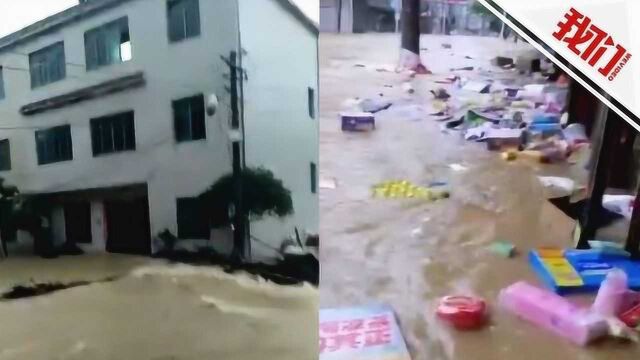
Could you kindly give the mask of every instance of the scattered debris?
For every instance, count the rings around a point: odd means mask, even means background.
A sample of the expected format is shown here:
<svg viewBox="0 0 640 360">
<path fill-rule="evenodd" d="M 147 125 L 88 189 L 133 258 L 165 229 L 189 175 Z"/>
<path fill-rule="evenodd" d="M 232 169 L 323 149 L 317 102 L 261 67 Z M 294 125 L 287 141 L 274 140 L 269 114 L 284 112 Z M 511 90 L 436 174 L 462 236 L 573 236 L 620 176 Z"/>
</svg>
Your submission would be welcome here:
<svg viewBox="0 0 640 360">
<path fill-rule="evenodd" d="M 495 128 L 490 128 L 485 132 L 484 136 L 487 145 L 487 149 L 491 151 L 500 151 L 507 148 L 513 148 L 517 149 L 522 145 L 523 141 L 523 129 Z"/>
<path fill-rule="evenodd" d="M 536 102 L 544 102 L 544 92 L 547 85 L 543 84 L 528 84 L 530 85 L 525 85 L 523 89 L 519 91 L 518 96 L 525 100 L 530 100 Z"/>
<path fill-rule="evenodd" d="M 342 131 L 370 131 L 375 130 L 375 118 L 372 113 L 364 112 L 360 112 L 358 113 L 354 112 L 352 113 L 341 113 L 341 127 Z"/>
<path fill-rule="evenodd" d="M 472 109 L 467 112 L 466 120 L 471 123 L 483 123 L 490 122 L 488 123 L 498 124 L 504 120 L 503 116 L 487 111 L 481 111 L 477 109 Z"/>
<path fill-rule="evenodd" d="M 601 284 L 591 309 L 598 314 L 609 317 L 615 316 L 622 311 L 623 299 L 628 289 L 627 286 L 627 274 L 622 270 L 614 268 L 607 273 L 604 280 Z"/>
<path fill-rule="evenodd" d="M 464 90 L 476 92 L 484 94 L 489 93 L 490 87 L 491 89 L 491 84 L 485 83 L 487 82 L 475 81 L 469 81 L 461 88 Z"/>
<path fill-rule="evenodd" d="M 631 219 L 633 211 L 633 207 L 635 200 L 635 196 L 629 195 L 612 195 L 606 194 L 603 195 L 602 204 L 604 208 L 610 211 L 624 216 L 627 220 Z"/>
<path fill-rule="evenodd" d="M 522 319 L 526 320 L 559 336 L 566 338 L 576 344 L 584 346 L 593 341 L 607 335 L 608 325 L 604 317 L 596 316 L 586 309 L 579 308 L 560 296 L 522 281 L 514 284 L 502 290 L 499 296 L 499 302 L 501 307 Z"/>
<path fill-rule="evenodd" d="M 352 98 L 349 98 L 343 101 L 341 105 L 341 109 L 344 111 L 362 111 L 360 105 L 362 101 L 360 98 L 356 97 Z"/>
<path fill-rule="evenodd" d="M 521 89 L 522 88 L 510 87 L 505 87 L 505 94 L 507 98 L 511 99 L 515 99 L 518 95 L 518 93 Z"/>
<path fill-rule="evenodd" d="M 418 64 L 414 70 L 415 72 L 415 74 L 422 75 L 428 75 L 433 73 L 422 64 Z"/>
<path fill-rule="evenodd" d="M 506 258 L 510 258 L 514 256 L 516 250 L 515 246 L 511 243 L 506 241 L 499 240 L 491 244 L 489 248 L 492 252 Z"/>
<path fill-rule="evenodd" d="M 402 90 L 407 93 L 412 94 L 415 92 L 415 91 L 411 83 L 410 82 L 406 82 L 402 84 Z"/>
<path fill-rule="evenodd" d="M 432 108 L 438 111 L 447 111 L 449 110 L 449 106 L 447 105 L 446 100 L 442 100 L 434 99 L 432 103 Z"/>
<path fill-rule="evenodd" d="M 334 178 L 325 177 L 321 177 L 319 180 L 319 188 L 322 189 L 336 189 L 337 187 L 337 180 Z"/>
<path fill-rule="evenodd" d="M 447 186 L 448 184 L 447 182 L 443 181 L 433 181 L 428 184 L 429 187 L 434 187 Z"/>
<path fill-rule="evenodd" d="M 485 122 L 475 127 L 471 128 L 470 128 L 465 131 L 465 140 L 472 141 L 480 141 L 485 139 L 485 135 L 488 130 L 493 126 L 490 122 Z"/>
<path fill-rule="evenodd" d="M 390 181 L 386 181 L 376 185 L 373 188 L 373 197 L 380 198 L 410 198 L 423 199 L 431 201 L 448 198 L 450 196 L 448 191 L 438 191 L 428 188 L 415 185 L 405 180 L 394 180 Z"/>
<path fill-rule="evenodd" d="M 411 233 L 411 236 L 415 238 L 418 238 L 422 236 L 423 235 L 423 231 L 422 228 L 418 227 L 420 228 L 413 229 Z"/>
<path fill-rule="evenodd" d="M 511 102 L 511 107 L 514 108 L 530 109 L 534 109 L 535 107 L 535 103 L 531 101 L 527 100 L 517 100 L 519 101 L 515 101 Z"/>
<path fill-rule="evenodd" d="M 388 64 L 383 64 L 385 65 L 381 65 L 376 68 L 376 71 L 381 72 L 396 72 L 396 69 L 394 65 Z"/>
<path fill-rule="evenodd" d="M 445 125 L 447 129 L 453 129 L 463 124 L 464 122 L 464 117 L 459 118 L 461 119 L 456 120 L 448 121 Z"/>
<path fill-rule="evenodd" d="M 443 88 L 439 88 L 435 90 L 430 90 L 430 91 L 433 95 L 435 99 L 442 100 L 446 100 L 450 98 L 452 96 Z"/>
<path fill-rule="evenodd" d="M 529 253 L 529 262 L 532 268 L 548 287 L 559 294 L 581 292 L 594 292 L 600 287 L 604 274 L 615 268 L 623 269 L 627 275 L 629 288 L 640 288 L 640 268 L 637 263 L 626 254 L 620 254 L 600 249 L 584 249 L 537 248 Z"/>
<path fill-rule="evenodd" d="M 516 159 L 517 157 L 517 152 L 515 151 L 506 151 L 501 154 L 502 159 L 506 161 L 512 161 Z"/>
<path fill-rule="evenodd" d="M 436 311 L 438 318 L 450 324 L 457 329 L 462 330 L 472 330 L 480 328 L 486 323 L 487 317 L 487 306 L 485 301 L 479 297 L 475 297 L 458 295 L 459 296 L 446 296 L 439 301 Z"/>
<path fill-rule="evenodd" d="M 628 326 L 632 328 L 636 328 L 636 330 L 640 330 L 640 329 L 637 328 L 640 326 L 640 304 L 639 304 L 624 312 L 620 315 L 620 319 Z"/>
<path fill-rule="evenodd" d="M 459 68 L 455 68 L 449 69 L 452 71 L 473 71 L 474 69 L 474 67 L 472 66 L 466 66 L 464 67 Z"/>
<path fill-rule="evenodd" d="M 376 98 L 367 98 L 361 101 L 359 105 L 364 112 L 371 113 L 376 113 L 387 109 L 392 106 L 392 102 L 380 96 Z"/>
<path fill-rule="evenodd" d="M 9 300 L 13 300 L 23 298 L 39 296 L 49 294 L 58 291 L 71 288 L 89 285 L 93 283 L 98 283 L 111 282 L 117 280 L 117 277 L 108 277 L 104 279 L 93 281 L 77 281 L 66 283 L 57 282 L 43 283 L 33 283 L 29 285 L 17 285 L 13 287 L 8 291 L 0 295 L 0 300 L 4 301 Z"/>
<path fill-rule="evenodd" d="M 403 359 L 411 359 L 393 310 L 389 305 L 379 304 L 366 306 L 345 308 L 331 308 L 319 310 L 319 329 L 318 334 L 320 342 L 319 355 L 319 360 L 340 359 L 380 359 L 384 358 Z M 335 333 L 349 327 L 349 336 L 355 336 L 355 339 L 364 339 L 375 333 L 383 334 L 376 346 L 370 346 L 366 341 L 344 342 Z M 385 329 L 384 333 L 376 330 L 381 328 Z M 354 324 L 362 324 L 366 326 L 354 326 Z"/>
<path fill-rule="evenodd" d="M 512 65 L 514 65 L 514 59 L 508 57 L 498 56 L 491 60 L 491 64 L 495 66 L 499 66 L 502 67 Z"/>
<path fill-rule="evenodd" d="M 569 178 L 562 177 L 544 176 L 538 176 L 538 178 L 543 187 L 551 191 L 558 196 L 555 197 L 569 196 L 573 194 L 577 188 L 575 181 Z"/>
<path fill-rule="evenodd" d="M 465 166 L 460 164 L 454 163 L 452 164 L 450 164 L 449 167 L 454 171 L 459 172 L 463 172 L 468 170 L 468 167 Z"/>
<path fill-rule="evenodd" d="M 624 250 L 624 245 L 609 241 L 593 240 L 589 240 L 588 243 L 591 249 L 611 249 Z"/>
<path fill-rule="evenodd" d="M 433 119 L 434 120 L 438 122 L 443 122 L 449 120 L 453 118 L 451 115 L 440 115 L 438 116 L 434 116 Z"/>
</svg>

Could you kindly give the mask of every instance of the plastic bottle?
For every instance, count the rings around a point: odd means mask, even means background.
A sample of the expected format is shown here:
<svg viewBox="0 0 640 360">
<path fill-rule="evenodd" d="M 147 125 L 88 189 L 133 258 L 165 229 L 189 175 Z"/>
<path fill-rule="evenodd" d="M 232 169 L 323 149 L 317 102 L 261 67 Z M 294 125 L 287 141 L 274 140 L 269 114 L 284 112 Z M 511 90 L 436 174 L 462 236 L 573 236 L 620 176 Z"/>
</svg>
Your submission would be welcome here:
<svg viewBox="0 0 640 360">
<path fill-rule="evenodd" d="M 606 277 L 601 284 L 594 302 L 592 306 L 592 310 L 597 313 L 604 316 L 616 316 L 623 310 L 622 307 L 624 298 L 628 290 L 627 279 L 627 275 L 623 270 L 615 268 L 608 272 Z"/>
</svg>

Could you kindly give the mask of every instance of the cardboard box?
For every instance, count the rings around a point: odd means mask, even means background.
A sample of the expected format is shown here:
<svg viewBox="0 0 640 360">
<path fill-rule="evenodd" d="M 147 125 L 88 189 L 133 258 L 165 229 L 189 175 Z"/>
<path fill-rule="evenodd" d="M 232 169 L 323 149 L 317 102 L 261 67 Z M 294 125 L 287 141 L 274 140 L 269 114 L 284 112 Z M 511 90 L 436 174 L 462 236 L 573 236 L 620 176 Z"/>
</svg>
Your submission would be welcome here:
<svg viewBox="0 0 640 360">
<path fill-rule="evenodd" d="M 320 351 L 319 360 L 411 360 L 403 337 L 401 333 L 392 308 L 386 304 L 357 307 L 321 309 L 319 316 L 320 327 L 319 331 Z"/>
<path fill-rule="evenodd" d="M 342 131 L 371 131 L 375 129 L 375 118 L 372 113 L 362 112 L 352 113 L 341 113 L 341 125 Z"/>
</svg>

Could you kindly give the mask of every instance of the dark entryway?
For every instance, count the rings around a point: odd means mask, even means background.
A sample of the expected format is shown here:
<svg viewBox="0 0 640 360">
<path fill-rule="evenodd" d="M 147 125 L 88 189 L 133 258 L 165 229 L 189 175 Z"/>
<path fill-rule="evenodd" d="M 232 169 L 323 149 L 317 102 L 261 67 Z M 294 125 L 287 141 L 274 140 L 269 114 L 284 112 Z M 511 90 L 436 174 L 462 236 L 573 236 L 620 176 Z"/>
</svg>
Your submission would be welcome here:
<svg viewBox="0 0 640 360">
<path fill-rule="evenodd" d="M 91 227 L 91 221 L 90 204 L 87 202 L 76 202 L 65 204 L 64 207 L 65 229 L 67 242 L 72 243 L 83 243 L 87 244 L 92 242 Z"/>
<path fill-rule="evenodd" d="M 107 226 L 107 240 L 106 249 L 108 252 L 145 255 L 151 254 L 149 213 L 147 196 L 128 200 L 114 200 L 104 201 Z"/>
</svg>

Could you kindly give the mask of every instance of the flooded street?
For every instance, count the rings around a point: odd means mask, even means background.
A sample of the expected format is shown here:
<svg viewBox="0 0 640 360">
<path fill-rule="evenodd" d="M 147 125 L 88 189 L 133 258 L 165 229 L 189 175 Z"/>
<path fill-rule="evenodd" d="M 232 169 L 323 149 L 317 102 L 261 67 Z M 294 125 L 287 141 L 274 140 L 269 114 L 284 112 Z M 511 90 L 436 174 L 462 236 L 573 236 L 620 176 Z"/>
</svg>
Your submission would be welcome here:
<svg viewBox="0 0 640 360">
<path fill-rule="evenodd" d="M 30 279 L 36 282 L 57 281 L 93 281 L 111 277 L 117 278 L 110 282 L 99 282 L 58 291 L 47 295 L 0 302 L 0 360 L 24 359 L 41 360 L 66 359 L 151 359 L 158 360 L 181 359 L 273 359 L 308 360 L 317 358 L 317 291 L 310 286 L 286 287 L 260 281 L 245 275 L 231 275 L 212 267 L 167 264 L 163 261 L 146 258 L 114 255 L 86 255 L 48 260 L 33 258 L 10 258 L 0 262 L 0 288 L 2 292 L 15 284 L 27 284 Z"/>
<path fill-rule="evenodd" d="M 450 73 L 449 68 L 467 66 L 490 68 L 489 61 L 499 51 L 519 51 L 527 45 L 500 41 L 494 38 L 452 36 L 448 37 L 424 36 L 421 45 L 423 62 L 435 75 L 418 76 L 412 80 L 415 94 L 406 94 L 401 87 L 409 76 L 375 68 L 392 67 L 397 61 L 399 37 L 395 35 L 322 35 L 320 43 L 321 117 L 321 178 L 334 178 L 337 185 L 335 189 L 321 188 L 321 307 L 360 305 L 376 302 L 390 303 L 396 311 L 413 359 L 636 359 L 640 351 L 637 346 L 609 341 L 582 349 L 497 309 L 496 296 L 501 289 L 519 280 L 527 280 L 539 284 L 526 259 L 527 250 L 544 245 L 571 246 L 573 221 L 547 202 L 536 175 L 570 176 L 583 184 L 587 174 L 581 165 L 540 165 L 521 161 L 505 162 L 497 153 L 487 151 L 484 144 L 465 141 L 458 132 L 442 133 L 438 124 L 428 117 L 429 110 L 416 114 L 410 106 L 427 106 L 433 97 L 428 91 L 438 86 L 433 81 Z M 490 325 L 479 331 L 464 333 L 451 330 L 436 321 L 433 310 L 434 301 L 446 294 L 474 294 L 486 298 L 492 309 Z M 379 93 L 395 102 L 391 108 L 376 114 L 377 129 L 370 133 L 342 133 L 338 116 L 346 99 L 372 97 Z M 448 183 L 451 198 L 434 202 L 415 200 L 371 198 L 371 186 L 394 178 L 424 185 L 435 181 Z M 503 258 L 489 251 L 488 246 L 497 239 L 514 243 L 519 253 L 513 259 Z M 467 171 L 455 171 L 449 164 L 462 164 Z M 452 49 L 443 49 L 442 42 L 451 43 Z"/>
</svg>

